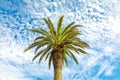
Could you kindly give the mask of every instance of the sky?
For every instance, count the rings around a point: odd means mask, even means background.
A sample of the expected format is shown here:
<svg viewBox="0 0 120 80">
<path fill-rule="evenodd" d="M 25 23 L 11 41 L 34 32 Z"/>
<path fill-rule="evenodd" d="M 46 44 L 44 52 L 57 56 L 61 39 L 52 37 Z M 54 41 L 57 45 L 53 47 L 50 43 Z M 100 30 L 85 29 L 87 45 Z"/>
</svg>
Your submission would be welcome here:
<svg viewBox="0 0 120 80">
<path fill-rule="evenodd" d="M 25 53 L 23 53 L 24 49 L 33 42 L 34 38 L 38 35 L 34 33 L 31 33 L 27 30 L 35 28 L 41 28 L 46 29 L 46 26 L 43 20 L 44 16 L 45 18 L 49 17 L 55 25 L 60 16 L 62 15 L 66 16 L 64 18 L 63 26 L 67 25 L 68 24 L 72 21 L 76 21 L 74 22 L 84 25 L 81 29 L 83 35 L 79 37 L 90 45 L 90 48 L 85 50 L 89 53 L 87 55 L 83 54 L 77 55 L 76 56 L 79 62 L 79 65 L 77 65 L 71 60 L 73 59 L 68 58 L 69 66 L 67 69 L 64 65 L 63 70 L 63 80 L 120 80 L 120 25 L 120 0 L 0 0 L 0 80 L 53 80 L 53 67 L 50 69 L 48 69 L 47 60 L 46 62 L 42 61 L 39 65 L 38 60 L 33 61 L 32 63 L 32 59 L 34 55 L 34 49 L 31 50 Z"/>
</svg>

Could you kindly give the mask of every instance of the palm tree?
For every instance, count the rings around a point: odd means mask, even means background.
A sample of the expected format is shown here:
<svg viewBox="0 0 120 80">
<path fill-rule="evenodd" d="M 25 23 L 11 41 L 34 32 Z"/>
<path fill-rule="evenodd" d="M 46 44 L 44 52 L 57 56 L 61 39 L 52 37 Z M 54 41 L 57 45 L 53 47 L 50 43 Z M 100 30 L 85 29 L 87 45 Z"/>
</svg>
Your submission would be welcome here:
<svg viewBox="0 0 120 80">
<path fill-rule="evenodd" d="M 48 18 L 44 18 L 45 23 L 47 24 L 48 30 L 42 29 L 32 29 L 29 31 L 34 32 L 41 34 L 39 36 L 35 38 L 33 43 L 24 50 L 26 51 L 35 47 L 35 51 L 34 51 L 36 55 L 33 58 L 34 61 L 38 56 L 39 58 L 39 63 L 45 56 L 45 60 L 48 59 L 49 59 L 49 60 L 48 64 L 50 69 L 51 64 L 53 64 L 54 70 L 54 80 L 62 80 L 62 68 L 64 64 L 67 66 L 68 66 L 68 62 L 67 57 L 68 55 L 71 59 L 72 57 L 74 61 L 78 64 L 78 62 L 74 54 L 75 53 L 79 54 L 81 53 L 86 54 L 87 52 L 83 49 L 89 47 L 89 45 L 85 42 L 81 40 L 78 36 L 79 35 L 82 33 L 79 31 L 79 27 L 83 26 L 81 25 L 76 25 L 75 22 L 72 22 L 65 27 L 62 27 L 62 23 L 64 16 L 61 16 L 59 20 L 58 19 L 57 28 L 54 27 L 50 19 Z"/>
</svg>

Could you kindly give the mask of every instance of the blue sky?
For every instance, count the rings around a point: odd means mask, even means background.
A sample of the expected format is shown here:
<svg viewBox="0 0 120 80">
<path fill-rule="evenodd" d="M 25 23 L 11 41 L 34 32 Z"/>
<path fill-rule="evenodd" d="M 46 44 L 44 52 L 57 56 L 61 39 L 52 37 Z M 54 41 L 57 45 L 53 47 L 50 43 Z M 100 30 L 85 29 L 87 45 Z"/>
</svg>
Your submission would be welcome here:
<svg viewBox="0 0 120 80">
<path fill-rule="evenodd" d="M 69 64 L 69 68 L 64 67 L 63 70 L 63 80 L 120 80 L 120 25 L 120 0 L 65 0 L 62 1 L 58 0 L 0 0 L 0 80 L 53 80 L 53 69 L 52 67 L 49 71 L 47 64 L 47 60 L 46 62 L 42 61 L 39 65 L 37 60 L 33 62 L 32 63 L 32 59 L 34 55 L 32 50 L 29 51 L 25 53 L 23 53 L 24 49 L 32 42 L 37 35 L 32 33 L 28 32 L 29 29 L 38 28 L 46 28 L 46 26 L 42 19 L 44 17 L 50 17 L 56 26 L 56 22 L 61 15 L 65 15 L 64 21 L 63 25 L 65 25 L 71 22 L 71 21 L 75 21 L 75 22 L 83 25 L 85 27 L 81 28 L 83 35 L 79 37 L 85 41 L 89 43 L 91 47 L 90 49 L 86 49 L 89 55 L 79 54 L 81 55 L 76 55 L 77 58 L 79 62 L 79 65 L 76 65 L 72 60 L 68 58 Z"/>
</svg>

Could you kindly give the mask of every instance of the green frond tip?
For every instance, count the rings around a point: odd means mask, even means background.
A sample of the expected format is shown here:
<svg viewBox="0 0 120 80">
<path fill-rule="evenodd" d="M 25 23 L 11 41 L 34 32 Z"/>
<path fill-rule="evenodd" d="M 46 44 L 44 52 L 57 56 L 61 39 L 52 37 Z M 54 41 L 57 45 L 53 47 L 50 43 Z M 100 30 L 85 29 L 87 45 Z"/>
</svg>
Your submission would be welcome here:
<svg viewBox="0 0 120 80">
<path fill-rule="evenodd" d="M 41 33 L 38 29 L 30 29 L 29 32 L 34 32 Z"/>
<path fill-rule="evenodd" d="M 54 31 L 54 26 L 51 20 L 48 18 L 48 21 L 50 25 L 50 30 L 53 31 Z"/>
<path fill-rule="evenodd" d="M 46 38 L 45 36 L 39 36 L 35 38 L 34 41 L 35 41 Z"/>
<path fill-rule="evenodd" d="M 52 61 L 52 55 L 50 55 L 48 65 L 49 65 L 49 69 L 50 69 Z"/>
<path fill-rule="evenodd" d="M 36 54 L 33 58 L 32 61 L 33 61 L 45 50 L 42 50 Z"/>
<path fill-rule="evenodd" d="M 54 30 L 54 27 L 50 19 L 48 18 L 49 19 L 44 18 L 43 19 L 47 25 L 47 26 L 49 29 L 52 34 Z"/>
<path fill-rule="evenodd" d="M 62 15 L 58 21 L 57 32 L 59 32 L 62 26 L 62 22 L 64 17 L 64 14 L 63 17 Z"/>
<path fill-rule="evenodd" d="M 73 53 L 69 50 L 68 51 L 70 54 L 72 59 L 73 57 L 73 60 L 77 63 L 75 64 L 79 64 L 76 58 Z"/>
<path fill-rule="evenodd" d="M 67 68 L 68 66 L 68 62 L 66 54 L 64 54 L 64 61 L 66 65 Z"/>
<path fill-rule="evenodd" d="M 49 52 L 46 56 L 45 61 L 47 60 L 50 55 L 50 54 Z"/>
<path fill-rule="evenodd" d="M 51 45 L 49 45 L 44 51 L 44 53 L 43 51 L 40 57 L 39 62 L 41 61 L 46 54 L 50 51 L 51 47 Z"/>
<path fill-rule="evenodd" d="M 40 42 L 38 41 L 31 44 L 31 45 L 27 47 L 24 51 L 25 52 L 31 49 L 32 48 L 36 47 Z"/>
</svg>

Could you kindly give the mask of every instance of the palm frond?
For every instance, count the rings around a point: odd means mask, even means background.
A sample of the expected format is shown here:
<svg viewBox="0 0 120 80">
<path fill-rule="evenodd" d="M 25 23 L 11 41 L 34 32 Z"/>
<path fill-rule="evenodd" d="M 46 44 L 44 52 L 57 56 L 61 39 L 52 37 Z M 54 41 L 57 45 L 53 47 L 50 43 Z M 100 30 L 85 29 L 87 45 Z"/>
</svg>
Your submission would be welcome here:
<svg viewBox="0 0 120 80">
<path fill-rule="evenodd" d="M 48 66 L 49 64 L 49 69 L 50 69 L 52 61 L 52 53 L 49 58 L 49 61 Z"/>
<path fill-rule="evenodd" d="M 56 32 L 54 28 L 53 24 L 49 18 L 48 17 L 48 21 L 45 17 L 44 20 L 46 23 L 49 29 L 49 31 L 54 38 L 55 38 Z"/>
<path fill-rule="evenodd" d="M 75 24 L 75 22 L 72 22 L 66 26 L 63 31 L 63 35 L 66 31 L 68 31 L 71 26 Z"/>
<path fill-rule="evenodd" d="M 35 41 L 46 38 L 45 36 L 39 36 L 35 38 L 34 41 Z"/>
<path fill-rule="evenodd" d="M 39 49 L 42 47 L 46 46 L 44 45 L 49 45 L 49 42 L 45 41 L 43 42 L 36 47 L 35 52 L 35 54 L 38 50 Z"/>
<path fill-rule="evenodd" d="M 47 46 L 47 47 L 43 53 L 41 55 L 39 61 L 40 62 L 43 58 L 49 51 L 50 50 L 52 45 L 51 45 Z"/>
<path fill-rule="evenodd" d="M 64 52 L 64 61 L 66 65 L 67 68 L 68 66 L 68 62 L 66 54 Z"/>
<path fill-rule="evenodd" d="M 51 32 L 55 31 L 54 28 L 52 21 L 48 18 L 49 28 Z"/>
<path fill-rule="evenodd" d="M 81 53 L 86 54 L 88 53 L 84 50 L 80 48 L 76 49 Z"/>
<path fill-rule="evenodd" d="M 53 29 L 53 25 L 51 25 L 51 23 L 45 18 L 43 18 L 43 19 L 47 25 L 50 31 L 54 30 Z"/>
<path fill-rule="evenodd" d="M 32 29 L 29 31 L 39 33 L 48 37 L 50 37 L 50 35 L 46 30 L 40 29 Z"/>
<path fill-rule="evenodd" d="M 70 57 L 72 57 L 70 53 L 69 53 L 67 48 L 64 48 L 64 53 Z"/>
<path fill-rule="evenodd" d="M 68 45 L 65 47 L 79 54 L 81 53 L 86 54 L 88 53 L 80 47 L 75 47 L 75 46 L 71 44 L 69 45 Z"/>
<path fill-rule="evenodd" d="M 79 64 L 78 61 L 74 55 L 69 49 L 68 52 L 69 53 L 70 53 L 73 59 L 76 63 L 77 64 Z"/>
<path fill-rule="evenodd" d="M 62 23 L 64 16 L 61 16 L 59 20 L 58 21 L 57 30 L 57 32 L 58 34 L 62 26 Z"/>
<path fill-rule="evenodd" d="M 33 32 L 34 32 L 42 34 L 40 30 L 38 29 L 31 29 L 28 31 Z"/>
<path fill-rule="evenodd" d="M 40 41 L 36 41 L 38 42 L 35 42 L 28 46 L 24 51 L 25 52 L 31 49 L 32 48 L 33 48 L 40 44 Z"/>
<path fill-rule="evenodd" d="M 81 33 L 78 31 L 72 31 L 68 33 L 67 34 L 62 36 L 61 38 L 61 42 L 62 42 L 68 39 L 75 37 Z"/>
<path fill-rule="evenodd" d="M 71 50 L 79 54 L 79 49 L 75 47 L 72 45 L 66 45 L 66 48 Z"/>
<path fill-rule="evenodd" d="M 72 44 L 79 47 L 84 48 L 89 48 L 90 47 L 87 43 L 80 40 L 81 41 L 74 41 Z"/>
<path fill-rule="evenodd" d="M 72 44 L 73 40 L 69 39 L 67 40 L 66 40 L 61 43 L 63 46 L 66 45 Z"/>
<path fill-rule="evenodd" d="M 63 36 L 72 31 L 75 31 L 73 32 L 78 31 L 79 31 L 78 27 L 82 26 L 80 25 L 70 25 L 70 27 L 69 25 L 67 29 L 67 27 L 63 30 L 62 34 L 63 33 L 62 37 Z"/>
<path fill-rule="evenodd" d="M 45 61 L 47 60 L 51 53 L 50 51 L 46 56 Z"/>
<path fill-rule="evenodd" d="M 42 50 L 35 55 L 32 60 L 33 61 L 46 49 L 44 49 Z"/>
</svg>

